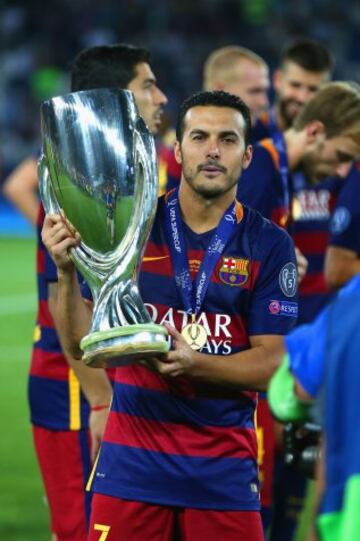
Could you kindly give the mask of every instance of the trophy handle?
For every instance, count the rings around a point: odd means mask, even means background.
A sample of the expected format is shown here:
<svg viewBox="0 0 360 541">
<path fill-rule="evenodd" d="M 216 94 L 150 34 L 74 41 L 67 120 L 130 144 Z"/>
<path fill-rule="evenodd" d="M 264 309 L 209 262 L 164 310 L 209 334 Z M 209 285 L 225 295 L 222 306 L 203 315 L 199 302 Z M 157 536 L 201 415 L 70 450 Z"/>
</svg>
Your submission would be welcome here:
<svg viewBox="0 0 360 541">
<path fill-rule="evenodd" d="M 54 194 L 50 179 L 50 176 L 46 161 L 44 154 L 43 153 L 38 161 L 38 169 L 39 186 L 40 196 L 44 206 L 46 213 L 53 214 L 60 214 L 60 207 Z"/>
<path fill-rule="evenodd" d="M 61 214 L 62 210 L 57 200 L 52 185 L 49 171 L 45 155 L 43 153 L 38 162 L 38 171 L 40 196 L 44 206 L 46 213 L 53 214 Z M 86 260 L 86 255 L 87 247 L 82 243 L 83 246 L 76 247 L 69 250 L 69 255 L 76 265 L 81 274 L 85 277 L 88 282 L 92 292 L 93 298 L 96 299 L 98 292 L 98 288 L 101 283 L 100 279 L 104 277 L 101 272 L 97 273 L 94 269 L 90 268 Z"/>
</svg>

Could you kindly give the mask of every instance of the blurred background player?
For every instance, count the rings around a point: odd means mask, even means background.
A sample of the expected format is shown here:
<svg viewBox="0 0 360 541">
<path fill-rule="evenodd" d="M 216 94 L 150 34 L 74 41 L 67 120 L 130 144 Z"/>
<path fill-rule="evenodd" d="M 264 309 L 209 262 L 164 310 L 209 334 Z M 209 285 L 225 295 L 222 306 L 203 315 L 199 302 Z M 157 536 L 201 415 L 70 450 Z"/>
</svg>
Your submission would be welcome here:
<svg viewBox="0 0 360 541">
<path fill-rule="evenodd" d="M 267 64 L 259 55 L 249 49 L 235 45 L 229 45 L 215 50 L 206 58 L 203 68 L 203 79 L 202 83 L 203 89 L 207 91 L 222 90 L 233 94 L 241 98 L 249 108 L 251 116 L 252 128 L 256 125 L 261 114 L 267 111 L 269 105 L 268 94 L 270 86 L 269 71 Z M 175 160 L 173 151 L 169 144 L 163 151 L 163 155 L 167 158 L 168 167 L 167 190 L 179 185 L 181 169 Z M 173 143 L 176 137 L 173 133 Z"/>
<path fill-rule="evenodd" d="M 203 86 L 204 90 L 222 90 L 238 96 L 246 103 L 249 108 L 251 114 L 252 126 L 255 126 L 260 116 L 268 110 L 269 104 L 268 92 L 270 88 L 269 69 L 265 61 L 258 55 L 249 49 L 235 45 L 231 45 L 214 50 L 209 56 L 204 63 L 203 72 Z"/>
<path fill-rule="evenodd" d="M 10 175 L 4 182 L 3 189 L 4 194 L 32 224 L 32 225 L 36 227 L 39 210 L 38 181 L 37 168 L 37 160 L 35 156 L 26 159 L 18 165 Z"/>
<path fill-rule="evenodd" d="M 331 79 L 334 63 L 332 56 L 328 49 L 318 41 L 307 39 L 297 39 L 289 44 L 283 51 L 280 57 L 279 67 L 274 71 L 272 81 L 275 94 L 274 106 L 269 117 L 268 124 L 271 131 L 275 128 L 283 132 L 293 125 L 294 121 L 303 107 L 317 92 L 321 87 Z"/>
<path fill-rule="evenodd" d="M 103 370 L 91 370 L 81 363 L 64 357 L 56 329 L 56 310 L 57 276 L 56 269 L 41 241 L 40 233 L 45 212 L 41 205 L 38 220 L 38 254 L 37 261 L 39 305 L 29 382 L 29 399 L 36 451 L 45 486 L 51 517 L 51 529 L 57 541 L 68 539 L 79 541 L 86 539 L 89 508 L 89 497 L 84 490 L 93 460 L 98 449 L 111 399 L 112 388 Z M 166 98 L 158 88 L 155 77 L 149 65 L 150 56 L 147 50 L 125 44 L 95 47 L 82 51 L 76 58 L 72 66 L 72 91 L 115 86 L 133 91 L 139 109 L 152 132 L 156 134 L 161 120 L 162 108 L 166 103 Z M 25 186 L 35 189 L 36 161 L 19 169 L 20 178 L 12 177 L 18 188 L 26 172 Z M 91 443 L 88 434 L 89 424 L 91 431 Z"/>
<path fill-rule="evenodd" d="M 327 282 L 324 270 L 325 264 L 325 255 L 329 241 L 329 223 L 340 193 L 344 188 L 344 182 L 349 183 L 345 176 L 347 166 L 345 162 L 339 174 L 343 178 L 333 176 L 315 183 L 300 170 L 295 171 L 290 177 L 290 199 L 291 231 L 296 247 L 307 260 L 307 271 L 299 285 L 299 310 L 298 325 L 312 321 L 324 306 L 330 302 L 333 293 Z M 295 40 L 284 52 L 279 70 L 275 72 L 273 79 L 275 94 L 275 105 L 269 116 L 271 132 L 276 134 L 276 129 L 290 126 L 303 106 L 331 77 L 334 66 L 334 61 L 330 52 L 321 44 L 312 40 Z M 285 467 L 279 459 L 277 463 L 278 472 L 276 476 L 274 514 L 271 540 L 288 541 L 295 535 L 295 525 L 302 509 L 305 485 L 302 475 L 295 467 Z M 280 474 L 282 467 L 286 470 Z"/>
<path fill-rule="evenodd" d="M 347 281 L 360 272 L 360 162 L 354 163 L 354 165 L 345 183 L 337 202 L 336 208 L 330 223 L 330 240 L 326 255 L 325 272 L 325 278 L 329 286 L 333 288 L 338 288 L 343 286 Z"/>
<path fill-rule="evenodd" d="M 304 107 L 294 123 L 283 135 L 285 146 L 275 145 L 273 139 L 266 139 L 255 145 L 252 164 L 244 174 L 238 188 L 238 196 L 269 218 L 283 226 L 287 226 L 292 204 L 297 211 L 299 222 L 304 228 L 301 218 L 307 219 L 308 232 L 306 252 L 314 253 L 317 249 L 320 256 L 311 258 L 310 277 L 310 285 L 305 273 L 305 284 L 308 290 L 318 294 L 311 306 L 306 295 L 302 298 L 299 306 L 300 318 L 307 316 L 310 320 L 327 300 L 324 291 L 329 295 L 329 289 L 324 286 L 321 290 L 319 285 L 324 284 L 322 269 L 326 247 L 328 222 L 334 201 L 331 196 L 336 185 L 339 189 L 339 180 L 332 180 L 317 194 L 306 192 L 301 194 L 301 184 L 298 188 L 299 198 L 291 200 L 291 193 L 288 189 L 289 177 L 296 172 L 298 182 L 304 177 L 308 179 L 309 185 L 317 183 L 321 178 L 336 174 L 346 176 L 358 152 L 356 141 L 356 133 L 358 129 L 359 99 L 357 91 L 353 90 L 352 86 L 341 83 L 329 83 Z M 274 530 L 279 539 L 291 539 L 289 531 L 294 529 L 295 521 L 290 518 L 288 532 L 284 527 L 284 508 L 277 503 Z M 353 124 L 354 132 L 353 137 L 343 137 L 349 127 L 349 122 Z M 311 286 L 316 271 L 320 272 L 320 279 Z M 344 109 L 340 113 L 337 99 L 340 99 Z M 298 232 L 294 232 L 291 227 L 291 232 L 303 241 Z M 301 248 L 305 251 L 305 243 L 301 242 Z M 288 480 L 284 478 L 284 483 L 289 486 Z M 315 224 L 310 222 L 315 216 Z M 265 443 L 265 451 L 269 444 Z M 308 210 L 302 214 L 304 208 Z M 293 511 L 288 514 L 293 516 Z M 283 490 L 282 495 L 287 491 Z"/>
</svg>

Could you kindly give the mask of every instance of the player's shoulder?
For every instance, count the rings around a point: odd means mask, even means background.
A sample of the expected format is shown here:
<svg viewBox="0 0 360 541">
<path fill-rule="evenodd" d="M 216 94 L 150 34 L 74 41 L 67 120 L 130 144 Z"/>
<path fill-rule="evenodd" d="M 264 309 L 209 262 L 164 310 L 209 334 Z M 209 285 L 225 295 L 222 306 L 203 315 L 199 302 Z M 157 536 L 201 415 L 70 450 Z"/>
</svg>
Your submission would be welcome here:
<svg viewBox="0 0 360 541">
<path fill-rule="evenodd" d="M 256 120 L 255 124 L 252 128 L 252 143 L 254 144 L 257 142 L 270 136 L 270 132 L 269 125 L 270 121 L 268 112 L 265 112 L 259 116 Z"/>
<path fill-rule="evenodd" d="M 244 216 L 247 232 L 252 239 L 258 244 L 267 248 L 266 251 L 277 245 L 292 245 L 293 242 L 288 232 L 270 220 L 266 218 L 258 211 L 246 205 L 243 205 L 244 212 Z"/>
<path fill-rule="evenodd" d="M 259 141 L 254 145 L 253 152 L 253 159 L 261 160 L 269 165 L 271 165 L 277 169 L 279 169 L 279 155 L 276 147 L 273 140 L 269 137 Z"/>
</svg>

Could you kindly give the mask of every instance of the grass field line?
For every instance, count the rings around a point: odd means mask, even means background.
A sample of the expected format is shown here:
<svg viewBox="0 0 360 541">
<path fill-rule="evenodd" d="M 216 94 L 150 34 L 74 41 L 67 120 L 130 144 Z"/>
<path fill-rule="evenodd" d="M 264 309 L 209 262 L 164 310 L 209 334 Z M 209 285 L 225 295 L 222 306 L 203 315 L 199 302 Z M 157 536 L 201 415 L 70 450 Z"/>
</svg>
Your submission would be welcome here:
<svg viewBox="0 0 360 541">
<path fill-rule="evenodd" d="M 25 294 L 19 294 L 3 296 L 0 296 L 0 317 L 15 314 L 34 312 L 35 314 L 37 301 L 36 293 L 29 293 Z"/>
</svg>

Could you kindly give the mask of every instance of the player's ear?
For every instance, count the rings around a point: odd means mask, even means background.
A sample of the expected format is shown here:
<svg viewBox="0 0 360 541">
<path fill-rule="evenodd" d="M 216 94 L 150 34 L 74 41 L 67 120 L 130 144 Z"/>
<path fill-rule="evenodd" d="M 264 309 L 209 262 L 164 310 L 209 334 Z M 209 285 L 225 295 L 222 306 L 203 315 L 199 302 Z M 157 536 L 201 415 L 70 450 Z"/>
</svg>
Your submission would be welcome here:
<svg viewBox="0 0 360 541">
<path fill-rule="evenodd" d="M 278 92 L 281 87 L 283 75 L 281 70 L 280 69 L 276 69 L 273 74 L 272 78 L 272 82 L 274 90 L 277 92 Z"/>
<path fill-rule="evenodd" d="M 247 145 L 242 160 L 242 168 L 245 169 L 250 165 L 252 158 L 253 153 L 253 149 L 252 145 Z"/>
<path fill-rule="evenodd" d="M 178 164 L 182 164 L 182 158 L 181 149 L 179 141 L 176 140 L 174 143 L 174 153 L 175 159 Z"/>
<path fill-rule="evenodd" d="M 305 127 L 307 143 L 310 144 L 320 140 L 324 139 L 326 135 L 325 132 L 325 127 L 324 125 L 321 121 L 315 120 L 311 122 Z"/>
</svg>

